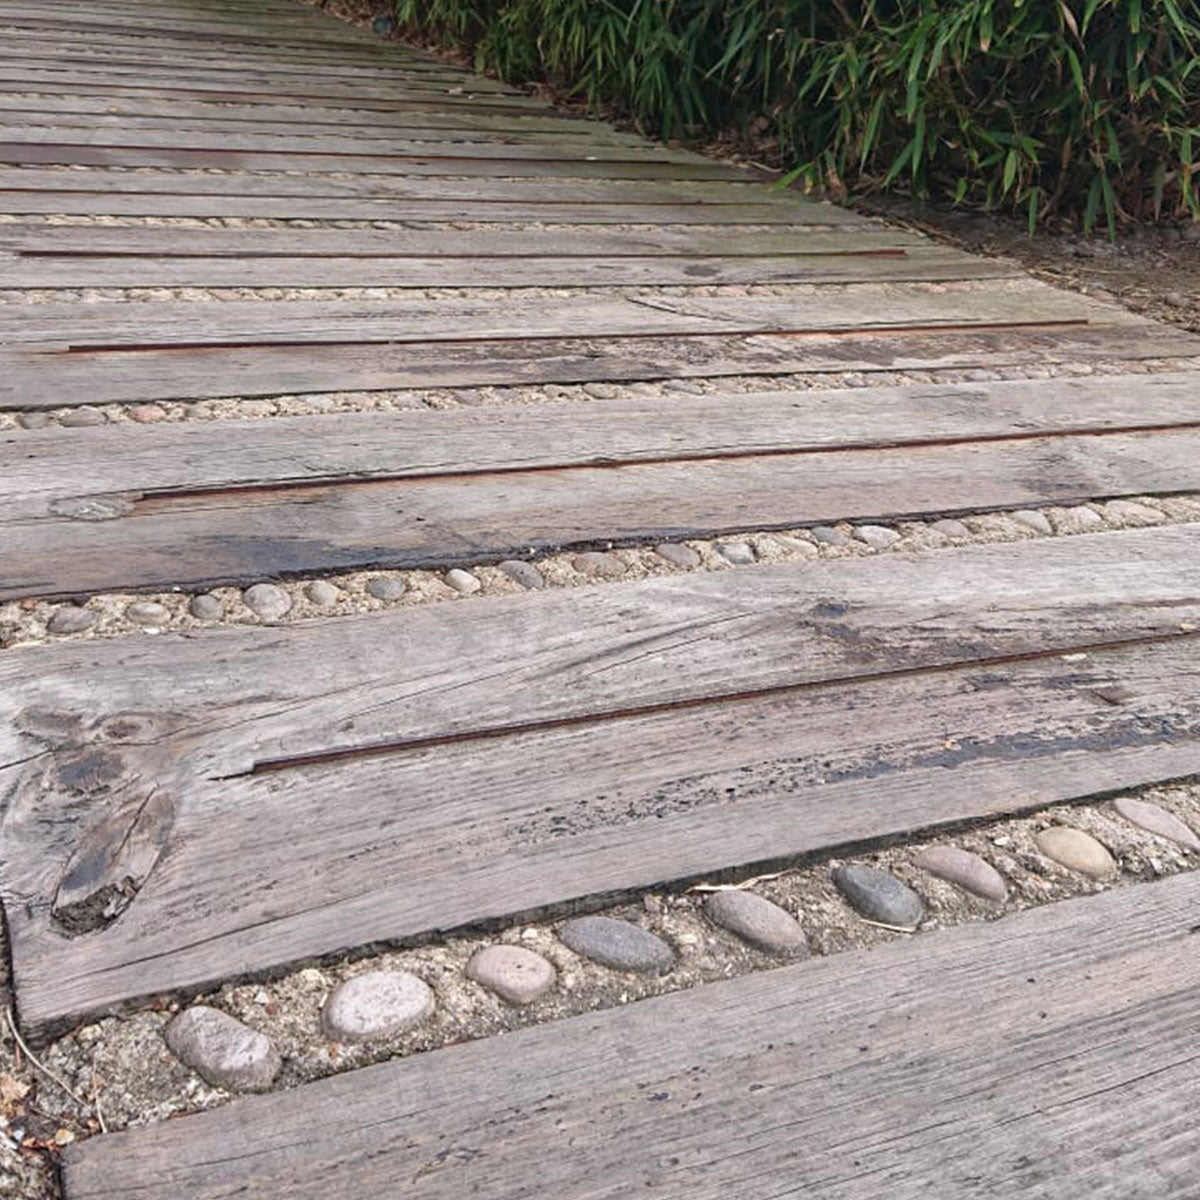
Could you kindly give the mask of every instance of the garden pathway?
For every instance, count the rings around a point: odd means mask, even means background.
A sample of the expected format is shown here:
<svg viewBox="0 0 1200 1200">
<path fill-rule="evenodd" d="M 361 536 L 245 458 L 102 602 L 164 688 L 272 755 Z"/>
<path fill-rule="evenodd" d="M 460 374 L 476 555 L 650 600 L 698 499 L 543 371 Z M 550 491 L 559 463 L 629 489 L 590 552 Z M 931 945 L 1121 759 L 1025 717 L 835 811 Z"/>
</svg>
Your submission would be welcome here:
<svg viewBox="0 0 1200 1200">
<path fill-rule="evenodd" d="M 247 979 L 267 988 L 257 1039 L 235 1030 L 266 1094 L 70 1144 L 62 1167 L 66 1200 L 354 1196 L 619 1197 L 1186 1197 L 1200 1161 L 1191 1113 L 1200 1073 L 1189 1039 L 1195 995 L 1200 796 L 1177 782 L 1200 773 L 1200 338 L 853 213 L 768 187 L 763 174 L 617 131 L 285 0 L 86 0 L 65 12 L 0 0 L 0 870 L 16 1015 L 27 1039 L 50 1053 L 85 1022 L 146 1020 Z M 500 981 L 436 981 L 430 1005 L 489 1013 L 429 1049 L 376 1004 L 381 1062 L 280 1068 L 269 989 L 319 967 L 353 975 L 388 947 L 524 945 L 544 949 Z M 799 914 L 804 932 L 752 902 L 740 922 L 700 903 L 730 880 Z M 614 927 L 559 925 L 571 913 L 608 913 L 661 938 L 613 948 Z M 500 1000 L 515 977 L 551 962 L 559 989 Z M 846 875 L 848 858 L 894 871 L 922 900 L 887 877 Z M 330 1010 L 300 1040 L 337 1046 Z M 174 1044 L 210 1083 L 225 1067 Z"/>
</svg>

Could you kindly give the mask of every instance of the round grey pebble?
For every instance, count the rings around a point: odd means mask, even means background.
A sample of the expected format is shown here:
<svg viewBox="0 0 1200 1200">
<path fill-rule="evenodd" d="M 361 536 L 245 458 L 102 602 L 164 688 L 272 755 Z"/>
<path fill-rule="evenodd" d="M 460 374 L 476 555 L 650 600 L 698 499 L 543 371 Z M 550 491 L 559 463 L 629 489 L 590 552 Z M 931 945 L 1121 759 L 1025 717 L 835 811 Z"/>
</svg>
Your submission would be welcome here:
<svg viewBox="0 0 1200 1200">
<path fill-rule="evenodd" d="M 838 889 L 854 908 L 865 918 L 883 924 L 909 928 L 916 928 L 925 917 L 924 904 L 917 894 L 893 875 L 879 869 L 859 864 L 846 864 L 835 868 L 832 873 L 833 880 Z"/>
<path fill-rule="evenodd" d="M 612 384 L 600 382 L 594 382 L 583 385 L 583 390 L 586 394 L 594 398 L 606 400 L 617 398 L 620 394 L 620 388 Z"/>
<path fill-rule="evenodd" d="M 717 891 L 710 895 L 705 904 L 706 914 L 713 923 L 731 932 L 760 949 L 777 955 L 806 956 L 808 952 L 807 940 L 799 922 L 782 907 L 755 893 L 739 889 Z"/>
<path fill-rule="evenodd" d="M 962 521 L 951 518 L 943 518 L 932 523 L 931 528 L 947 537 L 954 538 L 969 538 L 970 530 Z"/>
<path fill-rule="evenodd" d="M 77 408 L 71 409 L 60 418 L 60 424 L 66 427 L 92 427 L 107 424 L 107 418 L 101 410 L 87 406 Z"/>
<path fill-rule="evenodd" d="M 333 990 L 322 1011 L 322 1026 L 329 1036 L 344 1043 L 392 1037 L 428 1018 L 435 1009 L 434 994 L 426 983 L 412 973 L 397 971 L 371 971 L 348 979 Z"/>
<path fill-rule="evenodd" d="M 1074 534 L 1088 532 L 1103 528 L 1105 523 L 1100 514 L 1090 507 L 1084 506 L 1077 506 L 1060 510 L 1051 516 L 1051 523 L 1057 533 L 1064 534 Z"/>
<path fill-rule="evenodd" d="M 401 598 L 407 590 L 403 579 L 392 576 L 377 576 L 370 579 L 366 585 L 366 591 L 374 598 L 385 601 L 392 601 Z"/>
<path fill-rule="evenodd" d="M 128 605 L 125 610 L 125 617 L 134 624 L 149 627 L 157 627 L 166 624 L 170 617 L 170 612 L 163 604 L 152 601 L 137 601 Z"/>
<path fill-rule="evenodd" d="M 1042 535 L 1051 535 L 1053 531 L 1051 524 L 1044 514 L 1035 510 L 1019 510 L 1011 514 L 1012 520 L 1028 529 Z"/>
<path fill-rule="evenodd" d="M 889 548 L 900 540 L 900 535 L 894 530 L 883 526 L 873 525 L 864 525 L 856 528 L 853 535 L 858 539 L 876 550 L 881 550 Z"/>
<path fill-rule="evenodd" d="M 546 585 L 541 573 L 533 564 L 520 560 L 504 560 L 497 565 L 499 569 L 510 578 L 525 588 L 533 590 L 540 589 Z"/>
<path fill-rule="evenodd" d="M 465 969 L 466 976 L 514 1006 L 524 1006 L 534 1002 L 546 994 L 555 986 L 556 974 L 553 965 L 538 953 L 523 947 L 508 945 L 492 945 L 477 951 L 469 961 Z"/>
<path fill-rule="evenodd" d="M 720 543 L 717 548 L 720 554 L 729 562 L 734 565 L 751 565 L 757 560 L 753 548 L 746 542 L 731 542 L 729 543 Z"/>
<path fill-rule="evenodd" d="M 277 620 L 286 615 L 292 607 L 292 602 L 288 593 L 282 588 L 274 584 L 260 583 L 247 588 L 242 595 L 243 601 L 252 612 L 266 620 Z"/>
<path fill-rule="evenodd" d="M 56 610 L 48 620 L 47 627 L 51 634 L 71 634 L 83 632 L 91 628 L 96 623 L 96 614 L 86 608 L 75 606 L 63 606 Z"/>
<path fill-rule="evenodd" d="M 305 589 L 306 598 L 313 604 L 319 607 L 326 608 L 334 606 L 338 601 L 342 593 L 336 585 L 324 580 L 316 580 L 309 583 Z"/>
<path fill-rule="evenodd" d="M 189 603 L 189 610 L 192 616 L 199 620 L 218 620 L 224 616 L 225 606 L 220 597 L 211 593 L 204 593 L 193 596 Z"/>
<path fill-rule="evenodd" d="M 612 969 L 648 973 L 661 973 L 670 969 L 675 963 L 675 953 L 666 942 L 650 932 L 628 922 L 608 917 L 583 917 L 570 920 L 563 925 L 560 935 L 563 942 L 577 954 Z"/>
<path fill-rule="evenodd" d="M 1162 512 L 1147 505 L 1124 499 L 1111 500 L 1104 505 L 1105 513 L 1109 518 L 1122 524 L 1135 526 L 1159 524 L 1166 518 Z"/>
<path fill-rule="evenodd" d="M 474 594 L 481 589 L 481 582 L 476 576 L 467 571 L 460 568 L 455 568 L 446 573 L 446 584 L 462 595 Z"/>
<path fill-rule="evenodd" d="M 197 1005 L 183 1011 L 170 1022 L 165 1033 L 168 1046 L 177 1058 L 212 1085 L 234 1091 L 262 1091 L 270 1088 L 283 1065 L 279 1052 L 265 1035 L 252 1030 L 224 1012 L 207 1006 Z"/>
<path fill-rule="evenodd" d="M 850 544 L 850 540 L 840 531 L 832 527 L 822 525 L 813 527 L 809 532 L 820 543 L 833 546 L 843 547 Z"/>
<path fill-rule="evenodd" d="M 625 565 L 616 554 L 592 551 L 579 554 L 574 557 L 572 564 L 579 573 L 595 578 L 617 578 L 625 574 Z"/>
<path fill-rule="evenodd" d="M 702 560 L 700 554 L 693 548 L 684 544 L 670 543 L 662 543 L 655 548 L 655 552 L 661 557 L 673 565 L 683 569 L 693 569 L 699 566 Z"/>
<path fill-rule="evenodd" d="M 34 430 L 45 428 L 51 424 L 51 418 L 49 414 L 43 411 L 33 411 L 19 414 L 17 418 L 18 423 L 23 429 Z"/>
</svg>

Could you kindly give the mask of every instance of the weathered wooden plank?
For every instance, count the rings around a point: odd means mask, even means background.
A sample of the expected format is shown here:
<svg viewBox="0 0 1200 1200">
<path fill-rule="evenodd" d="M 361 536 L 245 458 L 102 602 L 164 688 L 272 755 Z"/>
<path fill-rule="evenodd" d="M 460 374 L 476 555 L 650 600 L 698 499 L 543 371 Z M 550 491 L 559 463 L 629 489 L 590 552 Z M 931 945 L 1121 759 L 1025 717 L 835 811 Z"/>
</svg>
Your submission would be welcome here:
<svg viewBox="0 0 1200 1200">
<path fill-rule="evenodd" d="M 233 287 L 278 286 L 301 287 L 373 286 L 396 287 L 490 287 L 691 285 L 802 282 L 941 281 L 1015 277 L 1017 269 L 999 260 L 976 259 L 938 246 L 918 246 L 903 252 L 884 252 L 874 255 L 799 253 L 728 258 L 715 254 L 634 257 L 600 256 L 454 258 L 422 257 L 190 257 L 158 258 L 153 256 L 65 254 L 43 251 L 0 254 L 0 289 L 75 287 Z"/>
<path fill-rule="evenodd" d="M 0 524 L 46 517 L 64 502 L 99 496 L 137 499 L 147 494 L 176 490 L 200 491 L 275 484 L 538 469 L 824 449 L 867 449 L 974 439 L 1027 438 L 1036 435 L 1198 426 L 1196 375 L 1172 374 L 739 395 L 675 396 L 668 399 L 622 398 L 605 402 L 389 413 L 350 413 L 325 415 L 316 431 L 309 416 L 239 421 L 236 439 L 222 422 L 0 432 L 6 470 L 0 477 Z"/>
<path fill-rule="evenodd" d="M 1187 527 L 843 563 L 760 569 L 750 589 L 735 575 L 692 577 L 424 609 L 287 628 L 213 631 L 193 637 L 83 644 L 0 656 L 4 809 L 2 877 L 22 1018 L 35 1033 L 125 1001 L 384 939 L 396 939 L 726 869 L 1200 771 L 1200 645 L 1178 628 L 1197 619 L 1197 532 Z M 160 860 L 117 921 L 65 939 L 51 912 L 61 875 L 85 835 L 114 811 L 152 793 L 171 798 L 175 814 Z M 1104 576 L 1105 604 L 1096 604 L 1096 578 Z"/>
<path fill-rule="evenodd" d="M 268 1200 L 321 1200 L 335 1191 L 371 1200 L 393 1195 L 397 1179 L 419 1200 L 455 1200 L 469 1194 L 511 1200 L 538 1194 L 569 1200 L 618 1200 L 644 1193 L 670 1200 L 769 1200 L 801 1194 L 814 1200 L 1004 1200 L 1035 1195 L 1041 1200 L 1148 1200 L 1189 1195 L 1200 1159 L 1192 1116 L 1200 1066 L 1181 1029 L 1187 1026 L 1200 976 L 1200 959 L 1189 946 L 1200 888 L 1194 873 L 1162 882 L 1115 890 L 892 944 L 769 971 L 380 1065 L 180 1120 L 87 1141 L 66 1151 L 66 1200 L 213 1200 L 240 1193 Z"/>
<path fill-rule="evenodd" d="M 598 161 L 592 156 L 572 158 L 521 157 L 519 146 L 503 148 L 513 152 L 506 157 L 488 156 L 486 146 L 472 147 L 459 155 L 433 154 L 421 143 L 410 144 L 408 153 L 382 156 L 281 151 L 223 150 L 215 148 L 112 146 L 0 141 L 0 161 L 6 163 L 120 166 L 212 167 L 241 169 L 331 171 L 381 175 L 439 174 L 461 176 L 539 177 L 706 180 L 752 180 L 754 176 L 714 160 L 676 161 L 643 160 Z"/>
<path fill-rule="evenodd" d="M 67 354 L 49 361 L 45 354 L 16 350 L 0 354 L 0 409 L 26 409 L 124 401 L 316 393 L 332 391 L 642 380 L 763 374 L 987 368 L 1046 363 L 1131 361 L 1200 354 L 1200 337 L 1148 323 L 1121 325 L 970 327 L 832 334 L 563 339 L 414 344 L 398 346 L 301 346 Z"/>
<path fill-rule="evenodd" d="M 517 96 L 499 100 L 476 96 L 466 85 L 463 91 L 431 96 L 393 96 L 383 99 L 331 90 L 294 90 L 286 92 L 281 89 L 199 87 L 193 84 L 183 86 L 158 83 L 139 83 L 125 77 L 121 80 L 71 80 L 70 90 L 73 95 L 113 96 L 126 99 L 184 97 L 207 102 L 248 104 L 319 103 L 321 107 L 334 106 L 348 110 L 383 111 L 394 112 L 411 110 L 463 112 L 475 110 L 529 115 L 546 113 L 547 109 L 543 101 Z M 0 94 L 41 94 L 48 90 L 62 92 L 61 84 L 53 80 L 34 82 L 22 79 L 8 80 L 0 70 Z"/>
<path fill-rule="evenodd" d="M 377 567 L 428 568 L 489 562 L 562 548 L 718 535 L 748 528 L 779 528 L 849 519 L 880 520 L 1158 492 L 1200 490 L 1200 432 L 1042 437 L 1027 440 L 656 462 L 364 481 L 332 480 L 319 486 L 272 487 L 247 493 L 162 494 L 104 505 L 104 519 L 96 520 L 94 504 L 66 505 L 59 515 L 8 526 L 0 556 L 0 599 L 248 582 L 259 578 Z"/>
<path fill-rule="evenodd" d="M 400 343 L 510 338 L 653 336 L 691 334 L 897 330 L 937 326 L 1050 325 L 1060 322 L 1145 325 L 1144 321 L 1114 306 L 1032 284 L 1024 289 L 935 293 L 896 285 L 886 291 L 850 291 L 789 297 L 739 297 L 735 306 L 727 297 L 580 297 L 567 306 L 548 307 L 542 299 L 471 300 L 297 301 L 281 304 L 244 301 L 199 304 L 194 301 L 68 303 L 0 306 L 0 344 L 34 347 L 56 354 L 46 364 L 52 369 L 59 351 L 163 347 Z"/>
<path fill-rule="evenodd" d="M 707 231 L 659 229 L 642 232 L 583 229 L 572 231 L 349 230 L 336 228 L 280 229 L 172 228 L 153 226 L 56 226 L 13 224 L 0 225 L 0 251 L 24 256 L 69 257 L 223 258 L 251 259 L 301 257 L 334 258 L 468 258 L 472 259 L 584 257 L 635 258 L 682 256 L 721 258 L 819 256 L 873 257 L 889 253 L 895 259 L 920 254 L 942 261 L 980 262 L 963 253 L 948 252 L 928 239 L 878 225 L 870 230 L 793 230 L 761 232 Z M 959 297 L 959 305 L 969 314 L 970 299 Z M 1104 310 L 1115 314 L 1123 311 L 1111 305 Z"/>
<path fill-rule="evenodd" d="M 19 127 L 26 132 L 37 132 L 43 140 L 73 142 L 83 135 L 90 141 L 128 142 L 128 131 L 172 139 L 171 144 L 195 145 L 191 135 L 254 135 L 254 148 L 264 145 L 260 135 L 291 138 L 298 149 L 319 148 L 324 139 L 333 138 L 368 152 L 389 144 L 389 139 L 451 145 L 472 141 L 497 140 L 506 144 L 529 143 L 551 143 L 586 154 L 588 146 L 644 148 L 645 142 L 635 135 L 595 130 L 578 122 L 533 121 L 528 128 L 509 122 L 513 119 L 491 115 L 462 114 L 451 125 L 443 113 L 430 114 L 436 120 L 426 123 L 415 113 L 406 120 L 357 126 L 348 122 L 304 120 L 258 122 L 252 119 L 202 116 L 141 116 L 126 114 L 85 114 L 65 112 L 31 117 L 27 111 Z M 5 133 L 15 130 L 19 111 L 0 106 Z M 224 140 L 220 148 L 234 148 Z M 110 133 L 108 138 L 97 138 L 97 134 Z"/>
<path fill-rule="evenodd" d="M 498 132 L 446 133 L 441 137 L 404 140 L 397 137 L 350 137 L 335 134 L 283 135 L 190 129 L 126 129 L 48 128 L 36 125 L 20 127 L 0 124 L 0 153 L 17 161 L 46 161 L 38 157 L 43 148 L 73 154 L 79 149 L 136 154 L 142 151 L 190 154 L 214 151 L 217 157 L 234 153 L 272 159 L 315 161 L 314 169 L 373 171 L 415 156 L 560 162 L 673 164 L 703 171 L 722 164 L 697 158 L 686 152 L 658 149 L 639 140 L 593 139 L 560 142 L 554 139 L 524 140 Z"/>
<path fill-rule="evenodd" d="M 23 114 L 39 124 L 120 123 L 120 127 L 165 127 L 244 128 L 251 125 L 264 131 L 327 129 L 334 131 L 396 131 L 408 128 L 445 130 L 488 129 L 514 133 L 551 132 L 569 140 L 611 137 L 608 127 L 551 109 L 541 113 L 438 112 L 422 109 L 407 111 L 402 105 L 386 110 L 361 110 L 293 104 L 231 104 L 140 96 L 117 100 L 111 97 L 44 94 L 33 98 L 0 94 L 0 112 Z"/>
<path fill-rule="evenodd" d="M 301 176 L 267 172 L 228 177 L 197 174 L 184 176 L 172 171 L 141 170 L 135 175 L 98 168 L 67 171 L 28 167 L 0 170 L 0 188 L 15 192 L 29 190 L 68 194 L 81 190 L 95 193 L 384 198 L 463 202 L 464 185 L 458 180 L 424 176 Z M 806 200 L 793 191 L 777 191 L 750 177 L 718 182 L 658 180 L 637 181 L 599 178 L 587 180 L 537 179 L 494 179 L 471 186 L 469 199 L 475 202 L 518 201 L 528 203 L 652 203 L 730 205 L 773 204 L 794 213 L 798 222 L 808 213 L 821 213 L 820 223 L 832 223 L 839 215 L 858 223 L 863 219 L 829 204 Z"/>
<path fill-rule="evenodd" d="M 539 222 L 588 225 L 778 225 L 870 230 L 873 225 L 835 209 L 812 206 L 802 210 L 771 202 L 654 204 L 581 202 L 556 204 L 533 200 L 514 202 L 479 200 L 469 197 L 459 200 L 421 200 L 202 194 L 190 195 L 63 190 L 41 192 L 4 190 L 0 183 L 0 213 L 90 215 L 218 217 L 298 219 L 497 223 Z"/>
<path fill-rule="evenodd" d="M 424 105 L 443 110 L 484 109 L 495 111 L 547 111 L 544 102 L 519 94 L 487 94 L 473 90 L 471 77 L 459 88 L 436 91 L 414 88 L 393 88 L 380 93 L 361 88 L 340 88 L 315 81 L 306 85 L 298 80 L 293 88 L 283 89 L 276 81 L 247 79 L 225 82 L 220 80 L 176 79 L 168 72 L 153 79 L 139 73 L 125 76 L 109 76 L 101 72 L 75 71 L 71 73 L 0 67 L 0 88 L 7 92 L 30 92 L 67 89 L 82 94 L 108 94 L 137 95 L 147 92 L 188 95 L 193 98 L 239 101 L 261 99 L 274 103 L 294 101 L 336 103 L 344 107 L 389 108 Z"/>
</svg>

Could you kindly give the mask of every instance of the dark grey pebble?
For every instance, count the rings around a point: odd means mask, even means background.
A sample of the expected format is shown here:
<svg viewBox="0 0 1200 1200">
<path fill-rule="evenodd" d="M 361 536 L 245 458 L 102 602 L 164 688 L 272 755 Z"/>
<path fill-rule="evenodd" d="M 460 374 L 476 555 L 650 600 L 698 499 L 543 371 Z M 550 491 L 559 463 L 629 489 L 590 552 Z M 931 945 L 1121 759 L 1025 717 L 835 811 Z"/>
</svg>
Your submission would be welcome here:
<svg viewBox="0 0 1200 1200">
<path fill-rule="evenodd" d="M 671 969 L 675 960 L 674 952 L 663 940 L 650 932 L 628 922 L 607 917 L 583 917 L 566 921 L 561 930 L 561 940 L 574 952 L 597 963 L 618 970 L 661 973 Z"/>
<path fill-rule="evenodd" d="M 75 606 L 63 606 L 55 611 L 48 620 L 47 627 L 52 634 L 72 634 L 82 632 L 91 628 L 96 623 L 96 615 L 88 609 Z"/>
<path fill-rule="evenodd" d="M 225 607 L 220 597 L 210 593 L 194 595 L 189 603 L 189 610 L 192 616 L 200 620 L 218 620 L 224 615 Z"/>
<path fill-rule="evenodd" d="M 402 597 L 406 590 L 403 579 L 391 576 L 378 576 L 370 579 L 366 585 L 366 590 L 372 597 L 386 601 L 396 600 Z"/>
<path fill-rule="evenodd" d="M 852 906 L 865 918 L 884 924 L 914 929 L 925 917 L 924 905 L 919 896 L 910 888 L 888 872 L 860 864 L 847 864 L 834 868 L 832 875 L 835 885 Z"/>
<path fill-rule="evenodd" d="M 657 554 L 673 565 L 685 569 L 693 569 L 699 566 L 702 560 L 700 554 L 691 547 L 684 544 L 672 543 L 662 543 L 655 548 Z"/>
<path fill-rule="evenodd" d="M 519 560 L 505 560 L 498 564 L 499 569 L 520 585 L 531 590 L 541 589 L 545 586 L 545 582 L 540 572 L 533 564 Z"/>
<path fill-rule="evenodd" d="M 808 531 L 819 543 L 835 546 L 846 546 L 850 544 L 850 539 L 838 530 L 828 526 L 815 526 Z"/>
</svg>

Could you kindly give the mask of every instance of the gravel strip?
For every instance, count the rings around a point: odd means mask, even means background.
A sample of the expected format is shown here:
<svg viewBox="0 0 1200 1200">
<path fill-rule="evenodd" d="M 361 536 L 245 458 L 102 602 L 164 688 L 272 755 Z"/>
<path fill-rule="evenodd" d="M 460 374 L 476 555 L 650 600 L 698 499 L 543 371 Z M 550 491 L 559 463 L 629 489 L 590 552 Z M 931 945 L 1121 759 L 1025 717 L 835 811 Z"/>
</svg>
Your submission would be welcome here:
<svg viewBox="0 0 1200 1200">
<path fill-rule="evenodd" d="M 465 601 L 476 595 L 518 594 L 533 589 L 621 583 L 650 577 L 720 570 L 753 570 L 754 564 L 861 557 L 1041 538 L 1101 534 L 1111 530 L 1200 522 L 1200 497 L 1184 494 L 1132 498 L 1062 507 L 979 513 L 929 521 L 900 521 L 886 527 L 874 522 L 760 531 L 670 544 L 605 547 L 600 551 L 554 553 L 486 565 L 463 564 L 441 572 L 425 570 L 363 571 L 214 589 L 206 592 L 104 593 L 74 605 L 31 598 L 0 604 L 0 650 L 57 640 L 156 634 L 215 625 L 276 624 L 446 601 Z"/>
<path fill-rule="evenodd" d="M 273 980 L 233 983 L 187 1002 L 170 997 L 131 1015 L 88 1023 L 37 1052 L 41 1063 L 74 1093 L 78 1101 L 29 1065 L 6 1028 L 0 1038 L 0 1192 L 27 1200 L 49 1200 L 57 1195 L 51 1168 L 63 1146 L 99 1131 L 141 1125 L 224 1104 L 232 1093 L 206 1082 L 171 1053 L 164 1035 L 175 1014 L 204 1005 L 240 1022 L 243 1041 L 256 1032 L 271 1043 L 261 1054 L 273 1070 L 275 1052 L 283 1062 L 275 1087 L 284 1088 L 369 1064 L 778 966 L 779 956 L 716 924 L 706 913 L 713 894 L 733 888 L 749 891 L 797 918 L 814 957 L 834 954 L 1079 896 L 1165 877 L 1200 865 L 1200 853 L 1143 830 L 1119 816 L 1109 801 L 1052 806 L 1022 817 L 979 824 L 954 834 L 859 850 L 853 859 L 819 855 L 773 874 L 642 893 L 593 913 L 632 924 L 662 940 L 676 954 L 673 966 L 663 974 L 612 970 L 571 951 L 563 941 L 561 919 L 518 922 L 498 932 L 456 931 L 417 947 L 310 963 Z M 353 979 L 365 989 L 378 972 L 405 972 L 432 990 L 400 1031 L 361 1041 L 331 1037 L 327 1017 L 331 996 Z M 906 933 L 860 918 L 833 882 L 840 869 L 850 865 L 884 871 L 918 894 L 926 912 L 918 932 Z M 1004 903 L 981 899 L 920 868 L 918 860 L 946 847 L 977 855 L 1002 875 L 1009 889 Z M 537 986 L 508 1000 L 478 980 L 480 956 L 495 946 L 534 954 L 550 966 Z M 1061 827 L 1091 835 L 1114 857 L 1116 873 L 1097 879 L 1059 865 L 1038 848 L 1046 830 Z M 1200 784 L 1179 782 L 1121 794 L 1160 806 L 1192 829 L 1200 829 Z"/>
</svg>

